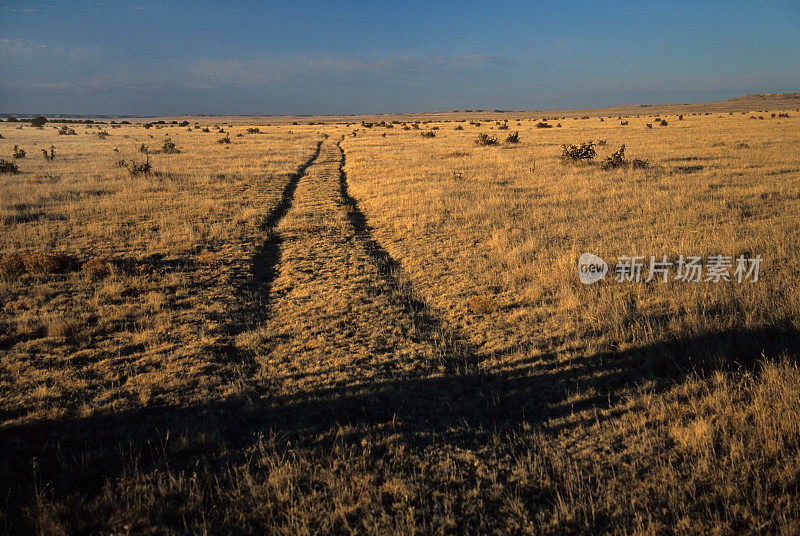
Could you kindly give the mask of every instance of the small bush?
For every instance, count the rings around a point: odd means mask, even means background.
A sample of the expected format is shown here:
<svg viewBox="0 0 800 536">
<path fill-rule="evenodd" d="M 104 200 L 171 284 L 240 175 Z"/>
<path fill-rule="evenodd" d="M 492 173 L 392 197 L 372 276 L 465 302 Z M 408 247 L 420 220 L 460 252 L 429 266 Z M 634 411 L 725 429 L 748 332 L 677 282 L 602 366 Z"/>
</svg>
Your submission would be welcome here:
<svg viewBox="0 0 800 536">
<path fill-rule="evenodd" d="M 519 138 L 519 133 L 515 132 L 508 135 L 505 140 L 506 143 L 519 143 L 520 139 Z"/>
<path fill-rule="evenodd" d="M 36 117 L 35 117 L 30 121 L 32 126 L 41 128 L 42 127 L 47 123 L 47 118 L 42 116 L 38 116 Z"/>
<path fill-rule="evenodd" d="M 251 128 L 247 128 L 247 133 L 255 134 L 260 133 L 260 129 L 257 127 L 249 127 Z"/>
<path fill-rule="evenodd" d="M 429 131 L 425 132 L 421 132 L 421 136 L 424 138 L 434 138 L 436 137 L 436 133 L 433 131 Z"/>
<path fill-rule="evenodd" d="M 76 131 L 72 128 L 68 127 L 64 125 L 59 129 L 58 134 L 61 135 L 77 135 Z"/>
<path fill-rule="evenodd" d="M 175 144 L 170 138 L 166 138 L 163 142 L 161 152 L 168 154 L 175 154 L 180 153 Z"/>
<path fill-rule="evenodd" d="M 668 124 L 669 123 L 665 120 L 661 120 L 660 122 L 660 126 L 667 126 Z"/>
<path fill-rule="evenodd" d="M 587 161 L 593 159 L 596 155 L 596 151 L 594 147 L 594 143 L 590 140 L 590 141 L 582 143 L 578 146 L 565 144 L 562 146 L 563 151 L 561 157 L 563 162 L 577 162 L 585 160 Z"/>
<path fill-rule="evenodd" d="M 140 153 L 147 154 L 149 153 L 149 148 L 143 143 L 142 143 L 139 148 L 138 150 Z"/>
<path fill-rule="evenodd" d="M 218 140 L 217 139 L 217 143 L 224 144 L 231 144 L 231 140 L 228 134 L 226 134 L 226 136 Z"/>
<path fill-rule="evenodd" d="M 78 269 L 79 265 L 78 261 L 74 258 L 68 255 L 57 253 L 51 254 L 35 252 L 24 252 L 20 253 L 11 253 L 0 256 L 0 278 L 9 279 L 20 275 L 24 273 L 39 274 L 60 274 L 69 272 Z"/>
<path fill-rule="evenodd" d="M 99 139 L 105 139 L 109 137 L 111 135 L 106 131 L 101 131 L 96 133 Z"/>
<path fill-rule="evenodd" d="M 144 174 L 145 176 L 151 171 L 152 167 L 149 161 L 149 154 L 144 162 L 139 162 L 132 160 L 127 163 L 127 169 L 131 175 L 135 175 Z"/>
<path fill-rule="evenodd" d="M 646 128 L 652 128 L 653 125 L 650 123 L 646 123 Z"/>
<path fill-rule="evenodd" d="M 203 127 L 201 130 L 201 132 L 207 133 L 211 132 L 210 131 L 209 127 Z"/>
<path fill-rule="evenodd" d="M 498 130 L 508 130 L 509 128 L 509 126 L 505 123 L 504 123 L 499 126 L 498 125 Z"/>
<path fill-rule="evenodd" d="M 498 145 L 499 143 L 498 139 L 489 135 L 485 133 L 480 133 L 475 140 L 475 144 L 482 146 L 491 146 Z"/>
<path fill-rule="evenodd" d="M 627 162 L 624 155 L 626 147 L 624 143 L 619 150 L 615 152 L 602 163 L 601 166 L 604 169 L 611 169 L 619 167 L 626 166 Z"/>
<path fill-rule="evenodd" d="M 620 124 L 623 126 L 627 126 L 629 124 L 628 121 L 620 121 Z"/>
<path fill-rule="evenodd" d="M 535 125 L 537 129 L 538 128 L 552 128 L 552 125 L 549 124 L 545 122 L 539 122 Z"/>
<path fill-rule="evenodd" d="M 638 159 L 634 159 L 631 161 L 625 160 L 625 151 L 626 147 L 624 143 L 620 149 L 607 158 L 601 165 L 602 169 L 613 169 L 621 167 L 631 167 L 634 169 L 643 169 L 649 167 L 649 163 L 646 161 Z"/>
<path fill-rule="evenodd" d="M 22 149 L 17 146 L 19 145 L 14 145 L 13 152 L 13 156 L 16 160 L 17 159 L 25 158 L 26 154 L 25 150 Z"/>
<path fill-rule="evenodd" d="M 46 161 L 51 162 L 54 160 L 55 154 L 55 149 L 54 145 L 51 145 L 49 154 L 47 150 L 43 149 L 42 150 L 43 157 L 44 157 Z"/>
<path fill-rule="evenodd" d="M 462 131 L 464 130 L 463 126 L 459 125 L 458 125 L 453 129 L 458 131 L 460 130 Z"/>
<path fill-rule="evenodd" d="M 0 173 L 5 174 L 15 174 L 19 173 L 18 165 L 12 161 L 7 161 L 4 159 L 0 159 Z"/>
</svg>

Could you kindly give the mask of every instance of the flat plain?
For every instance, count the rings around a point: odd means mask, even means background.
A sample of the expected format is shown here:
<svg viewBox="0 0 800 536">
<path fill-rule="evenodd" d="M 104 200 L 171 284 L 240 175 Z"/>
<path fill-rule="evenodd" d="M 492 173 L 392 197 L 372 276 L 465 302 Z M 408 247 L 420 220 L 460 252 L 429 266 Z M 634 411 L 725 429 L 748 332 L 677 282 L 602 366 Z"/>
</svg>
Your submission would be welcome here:
<svg viewBox="0 0 800 536">
<path fill-rule="evenodd" d="M 800 344 L 800 100 L 791 94 L 695 105 L 568 112 L 464 112 L 409 116 L 297 118 L 173 118 L 85 123 L 0 122 L 0 155 L 19 169 L 0 177 L 0 531 L 17 534 L 397 533 L 408 534 L 793 534 L 800 531 Z M 580 283 L 576 261 L 586 251 L 613 263 L 626 255 L 677 261 L 681 256 L 762 258 L 757 281 L 661 281 L 619 282 L 612 273 L 592 286 Z M 591 160 L 564 158 L 564 144 L 594 149 Z"/>
</svg>

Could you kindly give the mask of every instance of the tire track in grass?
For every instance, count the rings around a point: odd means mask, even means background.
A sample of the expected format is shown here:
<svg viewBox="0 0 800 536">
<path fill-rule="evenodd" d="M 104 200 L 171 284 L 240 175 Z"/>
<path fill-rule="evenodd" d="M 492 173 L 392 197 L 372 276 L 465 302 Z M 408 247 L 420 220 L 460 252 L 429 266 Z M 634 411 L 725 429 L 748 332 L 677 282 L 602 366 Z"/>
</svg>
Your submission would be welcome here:
<svg viewBox="0 0 800 536">
<path fill-rule="evenodd" d="M 259 227 L 264 236 L 263 242 L 257 247 L 250 260 L 250 272 L 239 286 L 239 299 L 233 310 L 228 313 L 226 317 L 234 319 L 228 326 L 232 342 L 226 347 L 229 358 L 241 363 L 246 370 L 240 371 L 238 380 L 241 388 L 250 383 L 250 377 L 257 368 L 257 363 L 253 357 L 253 350 L 236 338 L 258 328 L 268 319 L 271 302 L 272 285 L 277 274 L 277 269 L 281 256 L 281 236 L 275 232 L 275 228 L 291 208 L 297 187 L 301 179 L 318 158 L 326 134 L 322 140 L 317 141 L 315 150 L 294 172 L 290 174 L 282 192 L 280 200 L 265 216 Z"/>
<path fill-rule="evenodd" d="M 478 359 L 475 350 L 461 337 L 437 318 L 430 307 L 416 295 L 410 282 L 403 274 L 401 266 L 373 237 L 365 214 L 360 210 L 357 200 L 349 194 L 347 174 L 345 170 L 346 156 L 340 140 L 336 144 L 340 152 L 339 175 L 339 185 L 340 193 L 347 211 L 347 217 L 361 246 L 372 260 L 394 296 L 404 307 L 406 312 L 412 319 L 416 327 L 424 336 L 432 341 L 437 349 L 436 361 L 446 372 L 461 374 L 477 372 Z"/>
<path fill-rule="evenodd" d="M 430 311 L 398 277 L 397 263 L 372 239 L 365 219 L 354 200 L 347 193 L 343 167 L 343 151 L 337 142 L 324 141 L 319 155 L 297 186 L 293 202 L 274 230 L 281 253 L 271 294 L 270 316 L 259 339 L 262 343 L 258 351 L 261 373 L 278 392 L 307 394 L 325 389 L 357 389 L 400 378 L 416 378 L 434 374 L 468 372 L 472 366 L 472 352 L 438 321 Z"/>
</svg>

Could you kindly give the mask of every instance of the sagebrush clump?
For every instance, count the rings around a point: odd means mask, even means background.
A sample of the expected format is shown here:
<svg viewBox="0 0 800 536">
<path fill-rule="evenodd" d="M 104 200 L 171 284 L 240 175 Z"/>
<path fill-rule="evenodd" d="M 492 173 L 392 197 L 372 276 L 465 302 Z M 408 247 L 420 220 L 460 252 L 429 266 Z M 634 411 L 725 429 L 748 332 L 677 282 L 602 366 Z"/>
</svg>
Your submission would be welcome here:
<svg viewBox="0 0 800 536">
<path fill-rule="evenodd" d="M 475 140 L 475 144 L 482 146 L 491 146 L 498 145 L 499 143 L 498 139 L 489 135 L 485 133 L 480 133 Z"/>
<path fill-rule="evenodd" d="M 596 150 L 593 142 L 589 140 L 590 141 L 584 142 L 577 146 L 576 145 L 566 144 L 562 145 L 562 149 L 563 149 L 561 157 L 562 161 L 569 162 L 591 161 L 596 155 Z"/>
<path fill-rule="evenodd" d="M 626 146 L 624 143 L 617 152 L 615 152 L 610 156 L 605 159 L 601 165 L 601 169 L 613 169 L 623 167 L 631 167 L 635 169 L 641 169 L 649 167 L 649 163 L 646 161 L 638 159 L 634 159 L 631 161 L 626 160 L 625 153 Z"/>
<path fill-rule="evenodd" d="M 0 159 L 0 173 L 5 174 L 16 174 L 20 172 L 16 163 L 12 161 L 8 161 L 4 159 Z"/>
<path fill-rule="evenodd" d="M 168 154 L 176 154 L 181 152 L 177 149 L 176 145 L 170 138 L 166 138 L 163 142 L 161 152 Z"/>
</svg>

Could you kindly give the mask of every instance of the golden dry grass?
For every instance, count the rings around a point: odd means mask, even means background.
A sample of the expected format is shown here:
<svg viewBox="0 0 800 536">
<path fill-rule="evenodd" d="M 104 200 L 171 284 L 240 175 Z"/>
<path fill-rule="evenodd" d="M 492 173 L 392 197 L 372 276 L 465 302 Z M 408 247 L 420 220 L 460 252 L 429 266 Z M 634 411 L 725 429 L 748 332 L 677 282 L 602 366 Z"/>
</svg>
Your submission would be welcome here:
<svg viewBox="0 0 800 536">
<path fill-rule="evenodd" d="M 481 126 L 443 116 L 439 122 L 387 126 L 221 123 L 233 143 L 217 143 L 224 134 L 174 126 L 76 127 L 77 136 L 0 123 L 0 154 L 19 144 L 28 151 L 17 175 L 0 175 L 2 230 L 0 241 L 0 362 L 1 474 L 8 476 L 0 504 L 0 528 L 12 533 L 283 533 L 793 534 L 799 530 L 800 418 L 798 239 L 800 114 L 760 120 L 716 110 L 710 115 L 644 117 L 573 119 L 547 116 L 554 128 L 536 128 L 543 117 L 477 119 Z M 579 283 L 576 260 L 586 250 L 611 261 L 622 255 L 761 255 L 764 261 L 756 283 Z M 598 160 L 626 144 L 628 155 L 650 161 L 647 169 L 602 170 L 598 164 L 562 164 L 560 144 L 603 139 Z M 140 144 L 157 149 L 168 135 L 181 153 L 151 155 L 153 173 L 133 176 L 115 160 L 143 159 Z M 477 146 L 479 132 L 500 138 L 499 146 Z M 53 163 L 35 153 L 56 145 Z M 520 143 L 502 142 L 511 132 L 519 132 Z"/>
</svg>

